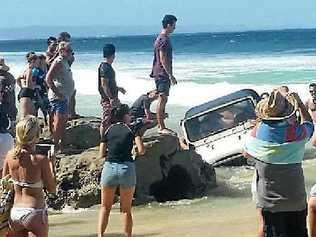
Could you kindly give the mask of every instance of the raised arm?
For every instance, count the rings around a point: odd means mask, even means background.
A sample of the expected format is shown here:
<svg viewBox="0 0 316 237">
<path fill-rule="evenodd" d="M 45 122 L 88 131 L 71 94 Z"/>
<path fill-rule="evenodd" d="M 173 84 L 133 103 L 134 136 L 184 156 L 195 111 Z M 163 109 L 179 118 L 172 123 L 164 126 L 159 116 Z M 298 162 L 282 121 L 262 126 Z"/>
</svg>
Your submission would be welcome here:
<svg viewBox="0 0 316 237">
<path fill-rule="evenodd" d="M 142 140 L 141 136 L 137 135 L 135 138 L 135 142 L 137 149 L 138 153 L 137 151 L 137 155 L 144 155 L 146 151 L 145 148 L 145 147 Z"/>
<path fill-rule="evenodd" d="M 21 89 L 22 85 L 21 81 L 24 77 L 23 73 L 22 75 L 20 75 L 16 78 L 16 82 L 19 87 L 20 87 Z"/>
<path fill-rule="evenodd" d="M 312 118 L 308 111 L 308 109 L 307 109 L 305 104 L 304 104 L 300 98 L 297 93 L 292 93 L 296 100 L 298 104 L 298 106 L 300 113 L 301 117 L 301 121 L 302 123 L 305 122 L 313 122 Z"/>
<path fill-rule="evenodd" d="M 308 99 L 305 103 L 305 106 L 308 111 L 309 109 L 309 101 Z"/>
<path fill-rule="evenodd" d="M 55 74 L 60 70 L 62 66 L 61 63 L 54 61 L 54 62 L 49 69 L 46 76 L 46 83 L 49 88 L 61 99 L 63 99 L 63 96 L 59 91 L 55 85 L 53 81 L 54 77 Z"/>
<path fill-rule="evenodd" d="M 102 158 L 106 158 L 107 156 L 107 145 L 105 141 L 103 140 L 102 139 L 100 144 L 99 151 L 99 157 Z"/>
</svg>

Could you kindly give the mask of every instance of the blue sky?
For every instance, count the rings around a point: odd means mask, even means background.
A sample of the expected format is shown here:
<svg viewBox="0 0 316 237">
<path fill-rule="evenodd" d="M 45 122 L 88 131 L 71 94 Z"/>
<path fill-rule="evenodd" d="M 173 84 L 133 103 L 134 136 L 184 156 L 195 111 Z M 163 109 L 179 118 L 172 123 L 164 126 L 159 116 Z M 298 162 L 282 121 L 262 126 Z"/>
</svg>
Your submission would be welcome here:
<svg viewBox="0 0 316 237">
<path fill-rule="evenodd" d="M 183 28 L 192 28 L 193 33 L 195 25 L 201 25 L 218 28 L 222 26 L 227 30 L 251 29 L 294 28 L 312 28 L 316 27 L 316 13 L 315 15 L 316 4 L 316 0 L 203 0 L 98 0 L 1 0 L 2 10 L 0 16 L 0 28 L 22 27 L 27 26 L 41 25 L 45 26 L 60 25 L 108 25 L 131 26 L 141 25 L 146 26 L 160 25 L 161 18 L 166 13 L 174 13 L 179 19 L 178 23 Z"/>
</svg>

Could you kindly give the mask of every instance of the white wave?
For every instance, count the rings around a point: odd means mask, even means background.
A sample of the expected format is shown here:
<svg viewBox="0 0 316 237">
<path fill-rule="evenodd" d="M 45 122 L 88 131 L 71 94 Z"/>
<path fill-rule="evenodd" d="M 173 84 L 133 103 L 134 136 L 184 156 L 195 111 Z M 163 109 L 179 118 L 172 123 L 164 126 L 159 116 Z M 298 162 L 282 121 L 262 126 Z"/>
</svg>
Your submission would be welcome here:
<svg viewBox="0 0 316 237">
<path fill-rule="evenodd" d="M 268 92 L 274 88 L 283 84 L 268 85 L 242 84 L 232 84 L 227 82 L 223 82 L 211 84 L 199 84 L 192 82 L 181 82 L 171 88 L 168 104 L 187 106 L 192 106 L 209 101 L 224 95 L 243 89 L 248 88 L 253 89 L 259 93 Z M 153 79 L 139 79 L 132 77 L 129 73 L 119 72 L 117 75 L 117 84 L 125 88 L 128 92 L 124 95 L 119 95 L 121 99 L 128 102 L 132 102 L 138 98 L 142 94 L 155 88 L 155 84 Z M 91 95 L 97 94 L 97 74 L 95 71 L 81 70 L 74 70 L 74 77 L 76 81 L 76 86 L 78 94 Z M 308 96 L 308 84 L 291 84 L 287 85 L 291 90 L 299 93 L 303 100 L 306 100 Z"/>
<path fill-rule="evenodd" d="M 185 106 L 194 106 L 217 98 L 231 93 L 243 89 L 253 89 L 260 94 L 264 92 L 270 92 L 274 88 L 282 85 L 264 85 L 242 84 L 232 84 L 225 82 L 210 84 L 206 85 L 191 83 L 180 83 L 171 89 L 170 95 L 168 103 L 171 104 Z M 308 96 L 308 84 L 291 84 L 287 85 L 291 91 L 296 92 L 300 95 L 303 101 L 307 100 Z"/>
<path fill-rule="evenodd" d="M 174 70 L 179 84 L 171 88 L 168 104 L 187 106 L 193 106 L 205 102 L 241 89 L 248 88 L 254 89 L 259 93 L 269 91 L 277 85 L 277 81 L 274 85 L 265 84 L 262 80 L 258 86 L 255 77 L 253 83 L 245 84 L 235 84 L 229 81 L 236 73 L 265 72 L 271 72 L 276 71 L 282 73 L 287 71 L 316 70 L 316 56 L 309 55 L 256 56 L 235 56 L 211 57 L 213 56 L 199 58 L 186 55 L 175 59 Z M 118 85 L 124 87 L 128 92 L 124 95 L 119 95 L 123 101 L 132 102 L 142 94 L 150 90 L 155 88 L 154 80 L 149 78 L 149 73 L 151 69 L 151 64 L 150 57 L 146 56 L 146 60 L 140 56 L 136 61 L 132 56 L 124 53 L 125 59 L 118 56 L 114 66 L 117 73 L 117 81 Z M 100 59 L 100 55 L 80 55 L 75 62 L 72 70 L 78 94 L 83 95 L 97 95 L 97 69 Z M 15 76 L 19 75 L 25 65 L 23 56 L 12 56 L 7 58 L 8 65 L 11 66 L 11 71 Z M 292 84 L 288 85 L 292 91 L 297 91 L 306 101 L 308 94 L 308 81 L 305 77 L 304 84 Z M 203 82 L 199 81 L 199 77 L 207 78 Z M 211 82 L 216 80 L 216 84 Z M 297 78 L 298 82 L 301 79 Z"/>
<path fill-rule="evenodd" d="M 211 56 L 206 57 L 198 60 L 194 58 L 193 59 L 179 58 L 182 60 L 176 61 L 175 59 L 175 64 L 174 68 L 178 71 L 183 72 L 195 72 L 197 69 L 203 72 L 206 71 L 214 71 L 224 73 L 244 72 L 265 71 L 278 71 L 283 70 L 287 71 L 308 70 L 316 70 L 316 56 L 312 55 L 280 55 L 268 56 L 264 55 L 260 56 L 256 55 L 244 55 L 232 56 L 234 55 L 226 56 L 225 57 Z"/>
</svg>

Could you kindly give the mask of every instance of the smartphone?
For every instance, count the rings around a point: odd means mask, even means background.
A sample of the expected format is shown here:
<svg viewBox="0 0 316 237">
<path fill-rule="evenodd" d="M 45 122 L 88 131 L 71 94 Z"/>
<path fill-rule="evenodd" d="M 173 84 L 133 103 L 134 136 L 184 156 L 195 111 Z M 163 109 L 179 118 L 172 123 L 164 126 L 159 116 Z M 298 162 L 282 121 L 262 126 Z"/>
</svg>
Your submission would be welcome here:
<svg viewBox="0 0 316 237">
<path fill-rule="evenodd" d="M 51 154 L 54 154 L 55 152 L 55 148 L 54 144 L 36 144 L 35 151 L 36 154 L 46 155 L 47 157 L 49 150 Z"/>
</svg>

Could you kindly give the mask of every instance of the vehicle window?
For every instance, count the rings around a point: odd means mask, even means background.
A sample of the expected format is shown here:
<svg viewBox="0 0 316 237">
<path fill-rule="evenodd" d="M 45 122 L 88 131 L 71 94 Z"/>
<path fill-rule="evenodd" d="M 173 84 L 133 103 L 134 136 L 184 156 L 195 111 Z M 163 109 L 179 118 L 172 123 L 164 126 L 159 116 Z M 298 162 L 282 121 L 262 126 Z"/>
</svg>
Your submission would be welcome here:
<svg viewBox="0 0 316 237">
<path fill-rule="evenodd" d="M 256 117 L 253 102 L 249 99 L 245 99 L 245 100 L 229 105 L 207 113 L 191 119 L 186 121 L 185 125 L 187 133 L 189 140 L 193 142 L 204 138 L 210 135 L 213 135 L 222 131 L 235 127 L 240 124 L 247 122 L 249 120 L 255 119 Z"/>
</svg>

